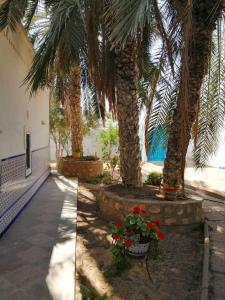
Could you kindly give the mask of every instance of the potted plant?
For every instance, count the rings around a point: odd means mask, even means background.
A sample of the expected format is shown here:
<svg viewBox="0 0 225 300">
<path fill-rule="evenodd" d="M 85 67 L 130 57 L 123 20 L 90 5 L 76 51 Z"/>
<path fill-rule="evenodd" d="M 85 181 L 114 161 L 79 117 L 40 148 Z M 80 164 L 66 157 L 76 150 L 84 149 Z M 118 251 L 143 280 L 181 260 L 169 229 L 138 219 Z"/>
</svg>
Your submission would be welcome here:
<svg viewBox="0 0 225 300">
<path fill-rule="evenodd" d="M 137 206 L 133 208 L 131 213 L 130 213 L 121 220 L 117 222 L 112 224 L 112 235 L 113 241 L 111 247 L 111 251 L 116 261 L 118 258 L 125 257 L 127 253 L 132 256 L 139 257 L 144 257 L 147 253 L 152 242 L 157 242 L 164 239 L 165 237 L 164 233 L 160 230 L 161 224 L 159 220 L 155 221 L 147 221 L 144 216 L 145 210 L 144 208 Z"/>
<path fill-rule="evenodd" d="M 73 153 L 72 157 L 73 155 L 73 158 L 79 159 L 81 157 L 81 153 L 80 149 L 76 149 Z"/>
</svg>

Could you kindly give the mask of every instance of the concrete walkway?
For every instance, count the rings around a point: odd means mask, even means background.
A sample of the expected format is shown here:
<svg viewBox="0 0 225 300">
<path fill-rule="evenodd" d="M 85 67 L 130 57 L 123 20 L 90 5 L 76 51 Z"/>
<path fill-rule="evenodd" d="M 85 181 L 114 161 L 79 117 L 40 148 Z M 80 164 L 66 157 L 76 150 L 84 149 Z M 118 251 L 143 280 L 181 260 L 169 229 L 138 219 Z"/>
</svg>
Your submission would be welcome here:
<svg viewBox="0 0 225 300">
<path fill-rule="evenodd" d="M 75 296 L 75 253 L 77 184 L 77 180 L 68 180 L 61 176 L 51 176 L 48 179 L 19 217 L 11 227 L 5 234 L 0 241 L 0 299 L 3 300 L 74 300 Z"/>
<path fill-rule="evenodd" d="M 225 300 L 225 203 L 214 202 L 210 201 L 204 201 L 204 208 L 206 217 L 209 221 L 210 251 L 209 285 L 209 300 Z M 217 199 L 211 199 L 216 200 Z"/>
</svg>

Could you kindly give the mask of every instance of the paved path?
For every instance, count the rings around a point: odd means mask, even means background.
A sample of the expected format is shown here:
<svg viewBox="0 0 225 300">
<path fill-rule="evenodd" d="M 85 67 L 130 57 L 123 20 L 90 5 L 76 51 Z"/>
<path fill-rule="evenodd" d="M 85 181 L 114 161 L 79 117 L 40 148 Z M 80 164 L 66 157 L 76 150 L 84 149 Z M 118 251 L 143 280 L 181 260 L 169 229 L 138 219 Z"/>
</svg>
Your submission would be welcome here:
<svg viewBox="0 0 225 300">
<path fill-rule="evenodd" d="M 2 238 L 0 241 L 0 299 L 3 300 L 74 300 L 75 282 L 74 284 L 75 272 L 75 244 L 77 185 L 77 180 L 68 180 L 61 176 L 54 176 L 48 178 L 46 182 L 34 197 L 32 201 Z"/>
<path fill-rule="evenodd" d="M 214 300 L 225 300 L 225 201 L 224 203 L 205 201 L 204 206 L 206 217 L 209 221 L 210 248 L 210 261 L 209 294 L 209 299 Z"/>
</svg>

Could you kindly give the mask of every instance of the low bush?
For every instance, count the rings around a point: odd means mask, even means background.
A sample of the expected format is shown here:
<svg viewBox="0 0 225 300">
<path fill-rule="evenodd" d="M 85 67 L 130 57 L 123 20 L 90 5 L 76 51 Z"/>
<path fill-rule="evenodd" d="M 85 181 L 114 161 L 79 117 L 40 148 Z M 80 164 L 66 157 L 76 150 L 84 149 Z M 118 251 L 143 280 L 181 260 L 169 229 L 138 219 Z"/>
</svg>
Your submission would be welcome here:
<svg viewBox="0 0 225 300">
<path fill-rule="evenodd" d="M 162 179 L 162 174 L 161 172 L 153 171 L 150 173 L 149 173 L 145 182 L 145 185 L 147 185 L 160 186 Z"/>
</svg>

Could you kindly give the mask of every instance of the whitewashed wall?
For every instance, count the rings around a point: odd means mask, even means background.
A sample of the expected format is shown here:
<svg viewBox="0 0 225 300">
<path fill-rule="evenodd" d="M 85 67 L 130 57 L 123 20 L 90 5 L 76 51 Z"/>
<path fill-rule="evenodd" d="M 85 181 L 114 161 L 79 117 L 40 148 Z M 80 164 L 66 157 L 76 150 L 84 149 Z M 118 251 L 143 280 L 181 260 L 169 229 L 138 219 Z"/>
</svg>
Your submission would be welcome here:
<svg viewBox="0 0 225 300">
<path fill-rule="evenodd" d="M 9 227 L 19 215 L 29 202 L 34 194 L 49 175 L 49 107 L 48 94 L 47 90 L 39 92 L 31 99 L 25 85 L 21 85 L 31 65 L 34 54 L 33 48 L 28 39 L 25 31 L 18 25 L 14 33 L 8 32 L 8 36 L 4 33 L 0 32 L 0 237 L 6 232 Z M 28 166 L 26 158 L 25 139 L 25 132 L 30 133 L 31 139 L 31 152 L 29 156 L 30 160 Z"/>
<path fill-rule="evenodd" d="M 33 150 L 47 146 L 49 143 L 49 112 L 48 91 L 40 91 L 31 99 L 26 86 L 21 84 L 26 76 L 32 61 L 34 54 L 33 49 L 22 28 L 18 26 L 16 33 L 8 33 L 8 37 L 5 33 L 0 33 L 0 159 L 25 152 L 24 135 L 25 129 L 30 130 L 31 134 L 31 146 Z"/>
</svg>

